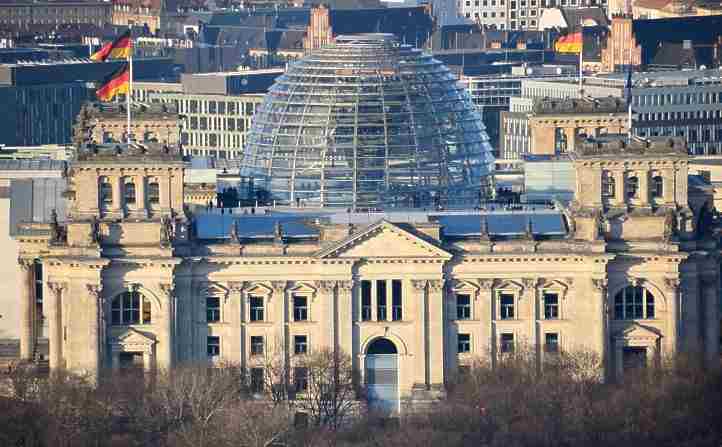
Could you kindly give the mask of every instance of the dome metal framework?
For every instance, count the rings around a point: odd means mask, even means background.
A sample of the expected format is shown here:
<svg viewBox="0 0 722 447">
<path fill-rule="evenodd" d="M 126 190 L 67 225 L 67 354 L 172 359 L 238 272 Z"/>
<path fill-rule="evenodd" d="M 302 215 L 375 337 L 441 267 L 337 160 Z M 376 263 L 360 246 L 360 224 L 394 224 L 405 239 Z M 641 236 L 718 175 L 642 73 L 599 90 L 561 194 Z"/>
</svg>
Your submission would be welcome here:
<svg viewBox="0 0 722 447">
<path fill-rule="evenodd" d="M 419 50 L 399 43 L 393 35 L 381 34 L 338 36 L 335 42 L 293 63 L 271 88 L 253 118 L 242 163 L 242 174 L 252 178 L 256 187 L 266 189 L 277 203 L 308 206 L 364 208 L 451 206 L 470 206 L 484 199 L 491 193 L 487 177 L 493 159 L 484 126 L 468 94 L 445 65 Z"/>
</svg>

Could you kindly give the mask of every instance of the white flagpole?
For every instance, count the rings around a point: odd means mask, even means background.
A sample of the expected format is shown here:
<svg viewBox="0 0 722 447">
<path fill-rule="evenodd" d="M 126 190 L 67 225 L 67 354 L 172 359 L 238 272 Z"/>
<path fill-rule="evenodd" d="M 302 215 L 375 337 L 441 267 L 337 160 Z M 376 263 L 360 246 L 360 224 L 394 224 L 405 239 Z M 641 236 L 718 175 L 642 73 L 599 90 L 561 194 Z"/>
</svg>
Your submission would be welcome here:
<svg viewBox="0 0 722 447">
<path fill-rule="evenodd" d="M 628 102 L 628 144 L 631 144 L 632 134 L 632 75 L 631 77 L 632 69 L 632 41 L 630 41 L 629 56 L 629 63 L 628 68 L 629 72 L 627 76 L 629 83 L 627 92 L 628 96 L 627 100 Z"/>
<path fill-rule="evenodd" d="M 127 144 L 130 145 L 131 141 L 131 100 L 133 81 L 133 55 L 134 47 L 132 37 L 132 26 L 129 25 L 129 29 L 131 29 L 130 46 L 128 61 L 129 61 L 129 79 L 128 92 L 126 96 L 127 102 Z"/>
<path fill-rule="evenodd" d="M 583 23 L 580 19 L 580 27 L 579 31 L 580 35 L 581 43 L 579 55 L 579 94 L 581 99 L 583 96 Z"/>
</svg>

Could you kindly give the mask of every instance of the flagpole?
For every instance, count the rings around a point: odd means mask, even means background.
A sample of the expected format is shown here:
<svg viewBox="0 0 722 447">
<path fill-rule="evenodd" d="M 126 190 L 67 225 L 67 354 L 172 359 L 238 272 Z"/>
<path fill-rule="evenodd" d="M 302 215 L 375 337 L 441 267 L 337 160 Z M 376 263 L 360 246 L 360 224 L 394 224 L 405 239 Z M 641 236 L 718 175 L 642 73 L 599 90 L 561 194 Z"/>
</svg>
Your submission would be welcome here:
<svg viewBox="0 0 722 447">
<path fill-rule="evenodd" d="M 132 27 L 133 26 L 129 25 L 129 29 L 131 29 L 130 45 L 128 61 L 129 61 L 129 79 L 128 92 L 126 96 L 127 102 L 127 144 L 130 145 L 131 141 L 131 99 L 133 83 L 133 54 L 134 48 L 132 38 Z"/>
<path fill-rule="evenodd" d="M 583 23 L 580 18 L 580 40 L 581 42 L 579 54 L 579 91 L 580 99 L 583 98 Z"/>
<path fill-rule="evenodd" d="M 628 110 L 628 145 L 631 144 L 632 134 L 632 64 L 632 42 L 630 39 L 629 58 L 629 62 L 628 71 L 629 69 L 628 78 L 628 90 L 627 94 Z"/>
</svg>

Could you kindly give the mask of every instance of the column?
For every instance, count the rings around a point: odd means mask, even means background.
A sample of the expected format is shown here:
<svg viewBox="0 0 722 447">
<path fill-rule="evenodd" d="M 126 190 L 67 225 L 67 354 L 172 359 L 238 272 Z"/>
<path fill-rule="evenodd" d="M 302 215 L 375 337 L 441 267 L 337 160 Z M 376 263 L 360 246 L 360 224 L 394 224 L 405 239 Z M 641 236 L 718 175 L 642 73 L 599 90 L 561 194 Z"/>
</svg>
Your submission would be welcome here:
<svg viewBox="0 0 722 447">
<path fill-rule="evenodd" d="M 679 342 L 680 337 L 679 310 L 679 292 L 680 280 L 677 278 L 665 278 L 665 282 L 668 292 L 667 308 L 668 310 L 668 324 L 667 345 L 667 349 L 668 355 L 673 356 L 676 352 Z"/>
<path fill-rule="evenodd" d="M 537 317 L 536 313 L 537 287 L 538 283 L 542 283 L 543 279 L 525 278 L 521 280 L 524 287 L 523 294 L 524 299 L 519 304 L 520 312 L 524 300 L 527 315 L 519 314 L 518 318 L 522 320 L 526 319 L 528 322 L 528 331 L 526 343 L 533 348 L 536 355 L 539 356 L 538 343 L 539 341 L 536 332 L 536 325 Z M 524 342 L 524 340 L 519 340 L 519 341 Z"/>
<path fill-rule="evenodd" d="M 430 384 L 429 365 L 429 343 L 428 324 L 429 316 L 427 310 L 428 306 L 427 303 L 426 290 L 427 280 L 412 280 L 411 282 L 414 293 L 414 297 L 417 311 L 415 320 L 419 322 L 416 325 L 416 336 L 421 350 L 415 353 L 415 359 L 414 364 L 416 369 L 415 374 L 414 387 L 428 389 Z"/>
<path fill-rule="evenodd" d="M 445 316 L 444 307 L 444 279 L 430 280 L 427 285 L 428 297 L 427 310 L 429 318 L 428 329 L 428 337 L 430 383 L 432 388 L 442 389 L 444 384 L 446 366 L 444 360 L 444 348 L 445 344 L 444 323 Z"/>
<path fill-rule="evenodd" d="M 20 269 L 20 279 L 19 283 L 20 295 L 20 300 L 22 308 L 20 346 L 20 359 L 29 361 L 32 360 L 34 350 L 33 325 L 34 327 L 33 310 L 33 299 L 32 286 L 34 282 L 34 263 L 32 259 L 19 258 L 18 262 Z"/>
<path fill-rule="evenodd" d="M 624 171 L 618 170 L 620 171 L 612 171 L 615 181 L 615 195 L 613 203 L 616 205 L 624 204 L 626 202 L 625 191 L 625 180 L 626 176 Z"/>
<path fill-rule="evenodd" d="M 136 213 L 142 217 L 147 217 L 147 202 L 145 192 L 145 175 L 136 175 L 134 179 L 136 190 Z"/>
<path fill-rule="evenodd" d="M 107 177 L 111 183 L 112 193 L 112 212 L 116 213 L 120 213 L 122 209 L 122 200 L 121 195 L 122 191 L 121 184 L 122 176 L 117 175 Z"/>
<path fill-rule="evenodd" d="M 349 280 L 345 281 L 336 281 L 337 291 L 337 305 L 338 331 L 337 338 L 340 351 L 344 352 L 352 358 L 355 364 L 355 354 L 353 344 L 353 296 L 354 280 Z"/>
<path fill-rule="evenodd" d="M 99 370 L 100 363 L 99 350 L 99 320 L 100 316 L 99 309 L 99 304 L 102 294 L 102 285 L 96 284 L 86 284 L 89 302 L 88 303 L 88 346 L 87 371 L 97 377 Z"/>
<path fill-rule="evenodd" d="M 594 323 L 594 330 L 596 334 L 596 349 L 600 356 L 601 374 L 603 379 L 607 377 L 605 372 L 609 371 L 609 363 L 611 359 L 608 353 L 608 342 L 609 338 L 608 331 L 609 312 L 607 296 L 607 285 L 608 283 L 606 278 L 600 278 L 596 279 L 592 279 L 592 290 L 596 291 L 594 302 L 594 313 L 596 316 Z"/>
<path fill-rule="evenodd" d="M 289 314 L 289 305 L 287 295 L 288 281 L 271 281 L 272 294 L 268 298 L 269 302 L 265 309 L 270 309 L 271 300 L 275 301 L 275 309 L 267 317 L 267 321 L 273 321 L 276 332 L 276 340 L 274 340 L 274 344 L 280 343 L 283 349 L 284 359 L 287 359 L 291 352 L 291 347 L 289 341 L 289 333 L 288 322 L 290 321 Z"/>
<path fill-rule="evenodd" d="M 480 297 L 478 301 L 473 307 L 474 315 L 471 317 L 480 320 L 481 331 L 483 338 L 477 351 L 478 355 L 492 354 L 495 345 L 494 341 L 494 337 L 492 329 L 492 311 L 494 304 L 493 288 L 494 284 L 494 279 L 479 279 L 478 282 L 480 289 L 478 293 Z"/>
<path fill-rule="evenodd" d="M 338 347 L 338 343 L 336 334 L 337 330 L 337 309 L 335 291 L 336 293 L 336 283 L 333 281 L 317 281 L 318 292 L 322 295 L 318 298 L 319 304 L 313 306 L 313 311 L 314 315 L 309 315 L 309 320 L 314 321 L 326 322 L 327 328 L 321 330 L 321 334 L 319 345 L 332 350 L 336 351 Z M 321 313 L 319 308 L 325 308 L 325 312 Z"/>
<path fill-rule="evenodd" d="M 48 338 L 49 346 L 49 366 L 52 372 L 62 367 L 62 325 L 61 321 L 62 297 L 62 293 L 66 286 L 64 283 L 48 283 L 48 289 L 51 290 L 47 300 L 48 308 L 49 330 Z"/>
<path fill-rule="evenodd" d="M 243 305 L 242 292 L 245 282 L 229 282 L 228 287 L 229 291 L 228 304 L 226 307 L 227 311 L 223 315 L 223 320 L 229 323 L 231 328 L 230 333 L 231 339 L 229 345 L 232 346 L 232 352 L 229 356 L 222 352 L 223 357 L 227 358 L 233 362 L 237 362 L 241 367 L 245 366 L 247 356 L 246 347 L 246 341 L 245 326 L 243 318 Z"/>
<path fill-rule="evenodd" d="M 648 206 L 650 193 L 649 188 L 649 171 L 645 170 L 637 173 L 639 182 L 638 189 L 638 194 L 641 206 Z"/>
<path fill-rule="evenodd" d="M 160 343 L 156 344 L 158 367 L 160 369 L 170 369 L 173 365 L 172 330 L 173 312 L 174 284 L 170 283 L 161 283 L 159 286 L 164 300 L 161 304 L 162 308 L 162 314 L 160 317 L 159 326 Z M 153 367 L 151 363 L 149 367 L 151 353 L 147 354 L 149 359 L 144 358 L 144 363 L 147 368 Z"/>
<path fill-rule="evenodd" d="M 702 278 L 702 291 L 704 298 L 704 314 L 705 318 L 704 325 L 705 330 L 704 335 L 705 360 L 708 368 L 713 369 L 719 368 L 720 364 L 720 318 L 719 287 L 717 278 Z"/>
</svg>

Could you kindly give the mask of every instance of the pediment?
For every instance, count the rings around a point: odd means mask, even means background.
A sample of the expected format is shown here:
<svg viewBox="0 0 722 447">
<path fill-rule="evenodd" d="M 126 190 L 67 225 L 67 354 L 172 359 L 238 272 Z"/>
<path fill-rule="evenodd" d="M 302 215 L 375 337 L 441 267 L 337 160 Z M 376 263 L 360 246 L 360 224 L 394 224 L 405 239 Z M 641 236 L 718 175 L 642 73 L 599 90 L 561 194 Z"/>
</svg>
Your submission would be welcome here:
<svg viewBox="0 0 722 447">
<path fill-rule="evenodd" d="M 437 258 L 449 259 L 453 256 L 447 251 L 428 241 L 392 223 L 383 220 L 319 252 L 317 256 L 321 258 Z"/>
<path fill-rule="evenodd" d="M 114 343 L 124 346 L 151 346 L 156 343 L 156 340 L 152 338 L 152 337 L 132 328 L 129 328 L 115 339 Z"/>
<path fill-rule="evenodd" d="M 627 327 L 617 333 L 614 338 L 617 339 L 631 340 L 636 339 L 655 340 L 662 337 L 661 333 L 657 329 L 634 322 Z"/>
</svg>

